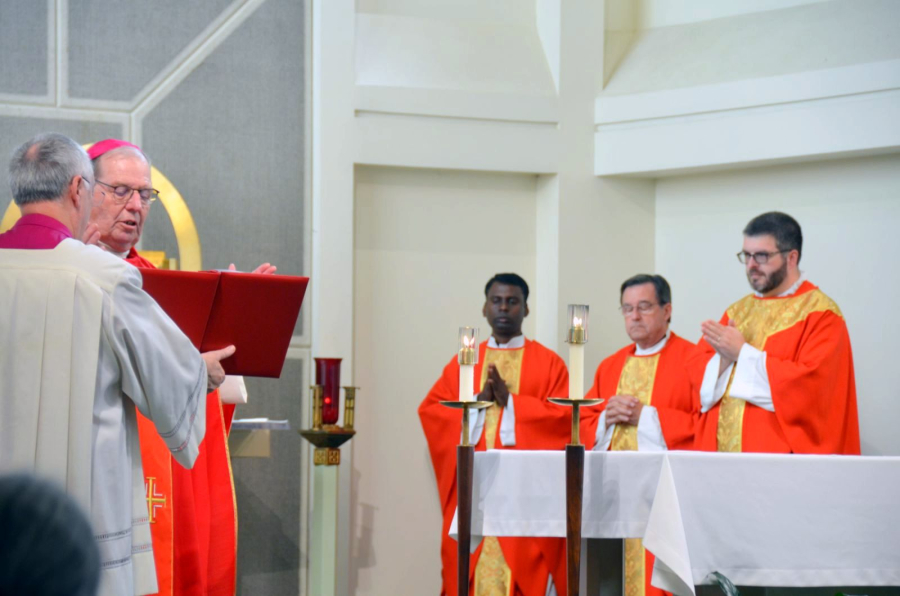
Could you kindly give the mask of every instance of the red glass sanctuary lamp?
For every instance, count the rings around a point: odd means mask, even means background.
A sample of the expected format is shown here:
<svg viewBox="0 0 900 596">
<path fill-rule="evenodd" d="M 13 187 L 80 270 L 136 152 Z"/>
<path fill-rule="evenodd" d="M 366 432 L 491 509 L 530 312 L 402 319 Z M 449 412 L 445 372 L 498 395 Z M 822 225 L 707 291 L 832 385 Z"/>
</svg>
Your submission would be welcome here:
<svg viewBox="0 0 900 596">
<path fill-rule="evenodd" d="M 315 384 L 323 386 L 322 411 L 322 422 L 325 424 L 336 424 L 339 416 L 340 386 L 340 370 L 341 358 L 315 358 L 316 367 Z"/>
</svg>

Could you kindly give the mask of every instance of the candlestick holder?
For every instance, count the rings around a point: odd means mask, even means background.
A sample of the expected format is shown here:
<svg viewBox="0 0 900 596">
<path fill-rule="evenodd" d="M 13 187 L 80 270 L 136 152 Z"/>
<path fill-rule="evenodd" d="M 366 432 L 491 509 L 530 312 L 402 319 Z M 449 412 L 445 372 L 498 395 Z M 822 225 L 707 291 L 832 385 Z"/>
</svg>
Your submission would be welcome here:
<svg viewBox="0 0 900 596">
<path fill-rule="evenodd" d="M 357 387 L 345 387 L 345 391 L 352 390 L 346 394 L 345 423 L 344 427 L 332 424 L 323 424 L 323 411 L 324 391 L 322 385 L 314 385 L 310 386 L 312 396 L 312 425 L 310 429 L 298 431 L 301 436 L 315 446 L 314 455 L 314 465 L 318 466 L 322 465 L 335 466 L 340 464 L 340 451 L 339 447 L 351 439 L 357 433 L 353 427 L 355 408 L 355 398 Z"/>
<path fill-rule="evenodd" d="M 567 528 L 566 544 L 567 560 L 567 596 L 578 596 L 580 589 L 580 564 L 582 524 L 583 482 L 585 449 L 580 440 L 580 408 L 595 406 L 605 401 L 601 399 L 583 399 L 584 347 L 588 338 L 589 305 L 569 304 L 567 314 L 570 325 L 565 339 L 569 346 L 569 398 L 548 398 L 551 403 L 572 408 L 572 419 L 571 442 L 566 447 L 566 486 Z"/>
<path fill-rule="evenodd" d="M 572 422 L 571 441 L 570 445 L 575 446 L 582 446 L 580 440 L 580 407 L 589 407 L 597 405 L 603 402 L 603 399 L 583 399 L 561 398 L 547 398 L 550 402 L 561 406 L 572 407 Z"/>
<path fill-rule="evenodd" d="M 492 406 L 494 402 L 476 401 L 454 401 L 440 401 L 444 407 L 462 410 L 462 432 L 461 443 L 457 447 L 457 504 L 458 526 L 458 576 L 457 581 L 458 589 L 457 596 L 469 596 L 469 579 L 473 486 L 474 464 L 474 446 L 470 445 L 469 428 L 469 411 L 474 410 L 478 411 Z"/>
</svg>

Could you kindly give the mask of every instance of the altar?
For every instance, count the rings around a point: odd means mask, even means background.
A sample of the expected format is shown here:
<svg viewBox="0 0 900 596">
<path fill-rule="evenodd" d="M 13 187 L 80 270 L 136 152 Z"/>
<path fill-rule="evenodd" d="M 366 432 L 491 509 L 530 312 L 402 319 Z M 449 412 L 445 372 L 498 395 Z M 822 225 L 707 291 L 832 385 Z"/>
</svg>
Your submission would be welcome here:
<svg viewBox="0 0 900 596">
<path fill-rule="evenodd" d="M 812 586 L 900 586 L 900 457 L 873 457 L 681 452 L 652 453 L 630 452 L 588 452 L 585 458 L 582 538 L 643 538 L 645 547 L 656 555 L 653 584 L 679 595 L 695 595 L 695 585 L 710 583 L 709 574 L 718 571 L 737 585 L 797 587 Z M 564 452 L 522 452 L 494 450 L 475 454 L 473 491 L 472 548 L 476 547 L 482 536 L 566 536 L 565 456 Z M 622 565 L 620 560 L 603 561 L 602 566 Z M 585 568 L 598 562 L 582 561 L 583 581 Z M 455 536 L 457 522 L 455 518 L 449 532 Z"/>
</svg>

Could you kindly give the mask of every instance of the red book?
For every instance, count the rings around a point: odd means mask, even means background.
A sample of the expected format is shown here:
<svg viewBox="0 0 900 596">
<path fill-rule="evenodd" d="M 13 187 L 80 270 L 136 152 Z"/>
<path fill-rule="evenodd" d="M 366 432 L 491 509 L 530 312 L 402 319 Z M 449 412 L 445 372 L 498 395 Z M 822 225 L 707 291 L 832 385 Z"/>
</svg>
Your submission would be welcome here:
<svg viewBox="0 0 900 596">
<path fill-rule="evenodd" d="M 309 279 L 305 277 L 278 275 L 264 275 L 229 271 L 215 272 L 191 272 L 143 269 L 144 288 L 203 353 L 235 344 L 236 353 L 221 362 L 227 374 L 276 378 L 280 375 Z"/>
</svg>

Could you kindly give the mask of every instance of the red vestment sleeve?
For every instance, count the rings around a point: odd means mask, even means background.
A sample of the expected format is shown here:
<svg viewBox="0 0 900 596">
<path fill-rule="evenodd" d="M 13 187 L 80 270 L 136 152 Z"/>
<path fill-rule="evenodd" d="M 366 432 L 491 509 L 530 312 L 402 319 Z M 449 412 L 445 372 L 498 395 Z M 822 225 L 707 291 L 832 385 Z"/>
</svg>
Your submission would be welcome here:
<svg viewBox="0 0 900 596">
<path fill-rule="evenodd" d="M 696 348 L 694 344 L 672 333 L 669 340 L 661 353 L 656 375 L 651 403 L 657 410 L 664 438 L 668 449 L 673 450 L 694 449 L 694 435 L 699 414 L 699 397 L 695 400 L 694 394 L 699 395 L 699 384 L 695 387 L 691 380 L 688 368 L 688 364 Z"/>
<path fill-rule="evenodd" d="M 534 342 L 530 341 L 522 365 L 522 379 L 520 383 L 520 394 L 514 397 L 516 448 L 530 450 L 561 450 L 571 441 L 571 408 L 555 405 L 548 401 L 548 397 L 566 397 L 568 393 L 568 373 L 564 362 L 558 355 Z M 539 372 L 542 378 L 536 379 L 530 378 L 535 372 Z M 497 449 L 502 447 L 498 439 L 496 445 Z"/>
<path fill-rule="evenodd" d="M 766 344 L 766 365 L 776 417 L 792 451 L 796 453 L 860 454 L 859 429 L 852 355 L 848 332 L 843 318 L 830 311 L 810 313 L 805 322 L 770 337 Z M 781 345 L 799 347 L 787 355 Z"/>
</svg>

